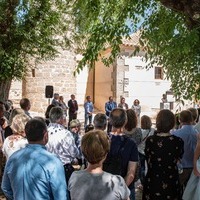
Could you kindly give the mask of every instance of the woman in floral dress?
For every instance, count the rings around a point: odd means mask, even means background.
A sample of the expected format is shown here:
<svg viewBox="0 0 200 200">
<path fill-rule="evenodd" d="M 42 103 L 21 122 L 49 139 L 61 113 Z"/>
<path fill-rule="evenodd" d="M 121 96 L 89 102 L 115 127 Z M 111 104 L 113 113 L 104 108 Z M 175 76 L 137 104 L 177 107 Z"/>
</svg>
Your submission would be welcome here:
<svg viewBox="0 0 200 200">
<path fill-rule="evenodd" d="M 175 123 L 175 116 L 171 111 L 167 110 L 161 110 L 158 114 L 156 119 L 156 123 L 157 133 L 154 135 L 148 137 L 146 141 L 145 152 L 147 159 L 148 170 L 145 178 L 143 194 L 143 200 L 181 200 L 180 191 L 180 187 L 178 169 L 177 164 L 180 160 L 183 154 L 183 146 L 184 144 L 181 138 L 175 136 L 170 134 L 170 130 L 174 127 Z"/>
</svg>

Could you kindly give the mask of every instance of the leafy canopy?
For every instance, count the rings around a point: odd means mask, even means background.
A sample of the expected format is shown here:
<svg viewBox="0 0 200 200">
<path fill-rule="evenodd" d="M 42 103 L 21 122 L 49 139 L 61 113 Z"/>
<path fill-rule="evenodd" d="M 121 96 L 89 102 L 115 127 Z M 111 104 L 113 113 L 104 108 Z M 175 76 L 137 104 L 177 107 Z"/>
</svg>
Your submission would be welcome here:
<svg viewBox="0 0 200 200">
<path fill-rule="evenodd" d="M 76 27 L 74 35 L 77 41 L 80 37 L 79 45 L 77 49 L 82 52 L 84 57 L 79 64 L 77 70 L 78 72 L 82 69 L 84 65 L 89 64 L 89 66 L 93 67 L 95 62 L 98 58 L 99 53 L 109 44 L 112 49 L 112 55 L 108 58 L 102 58 L 104 62 L 107 66 L 112 63 L 119 54 L 122 37 L 128 38 L 131 32 L 141 31 L 141 35 L 140 44 L 146 48 L 146 59 L 150 61 L 149 67 L 152 67 L 156 63 L 162 66 L 168 78 L 170 78 L 172 82 L 172 88 L 177 99 L 191 99 L 193 98 L 200 99 L 200 74 L 198 71 L 200 60 L 199 54 L 200 50 L 200 42 L 199 38 L 200 34 L 199 26 L 196 26 L 189 29 L 187 25 L 188 21 L 187 17 L 181 12 L 176 12 L 165 7 L 158 1 L 154 0 L 108 0 L 84 0 L 86 1 L 78 0 L 73 5 L 73 14 L 75 17 L 75 27 Z"/>
<path fill-rule="evenodd" d="M 70 44 L 70 40 L 66 36 L 66 31 L 70 30 L 70 18 L 66 17 L 68 14 L 68 7 L 69 3 L 67 1 L 57 0 L 11 0 L 2 0 L 0 3 L 0 74 L 0 81 L 3 81 L 17 79 L 22 79 L 26 73 L 27 69 L 35 66 L 30 66 L 30 59 L 38 61 L 42 60 L 51 59 L 57 55 L 57 47 L 60 46 L 64 48 L 68 47 Z"/>
</svg>

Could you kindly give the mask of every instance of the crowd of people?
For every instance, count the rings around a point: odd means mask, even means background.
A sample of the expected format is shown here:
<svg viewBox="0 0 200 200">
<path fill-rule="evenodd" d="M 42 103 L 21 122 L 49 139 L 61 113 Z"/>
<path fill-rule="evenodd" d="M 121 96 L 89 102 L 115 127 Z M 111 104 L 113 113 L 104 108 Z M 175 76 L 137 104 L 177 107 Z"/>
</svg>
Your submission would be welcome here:
<svg viewBox="0 0 200 200">
<path fill-rule="evenodd" d="M 86 96 L 86 100 L 84 104 L 84 120 L 83 125 L 78 118 L 78 104 L 73 93 L 69 102 L 64 103 L 64 98 L 55 92 L 52 102 L 46 109 L 44 116 L 33 117 L 30 113 L 31 103 L 28 98 L 22 98 L 19 103 L 19 107 L 14 108 L 11 101 L 0 102 L 0 166 L 1 188 L 7 199 L 33 200 L 37 199 L 82 200 L 118 200 L 135 200 L 136 181 L 141 182 L 137 187 L 142 191 L 142 200 L 200 200 L 200 194 L 200 133 L 199 113 L 197 109 L 191 108 L 182 111 L 176 116 L 169 109 L 161 109 L 157 115 L 155 127 L 152 127 L 151 117 L 141 114 L 140 100 L 135 99 L 130 109 L 123 96 L 118 105 L 111 95 L 105 105 L 105 111 L 94 114 L 94 105 L 90 96 Z"/>
</svg>

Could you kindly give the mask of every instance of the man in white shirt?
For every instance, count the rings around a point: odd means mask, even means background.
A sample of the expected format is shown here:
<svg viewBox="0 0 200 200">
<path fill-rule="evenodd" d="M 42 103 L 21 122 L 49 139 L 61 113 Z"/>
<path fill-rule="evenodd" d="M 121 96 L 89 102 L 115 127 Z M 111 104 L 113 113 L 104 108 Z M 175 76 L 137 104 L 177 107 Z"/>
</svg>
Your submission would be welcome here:
<svg viewBox="0 0 200 200">
<path fill-rule="evenodd" d="M 68 182 L 68 180 L 73 170 L 72 163 L 73 165 L 75 161 L 76 163 L 76 158 L 80 158 L 81 156 L 77 147 L 76 147 L 74 139 L 72 133 L 66 129 L 63 125 L 64 120 L 63 117 L 63 111 L 61 107 L 55 107 L 53 108 L 52 108 L 49 115 L 50 121 L 50 123 L 48 127 L 48 132 L 49 140 L 46 146 L 48 151 L 52 153 L 57 155 L 60 159 L 65 169 L 66 178 Z"/>
</svg>

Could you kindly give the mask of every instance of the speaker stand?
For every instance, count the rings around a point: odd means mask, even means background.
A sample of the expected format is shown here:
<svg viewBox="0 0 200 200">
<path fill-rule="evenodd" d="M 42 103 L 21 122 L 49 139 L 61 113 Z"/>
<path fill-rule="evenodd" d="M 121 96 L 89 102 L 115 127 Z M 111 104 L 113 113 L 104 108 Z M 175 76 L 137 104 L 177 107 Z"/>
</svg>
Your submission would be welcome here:
<svg viewBox="0 0 200 200">
<path fill-rule="evenodd" d="M 48 105 L 50 105 L 50 98 L 48 98 Z"/>
</svg>

